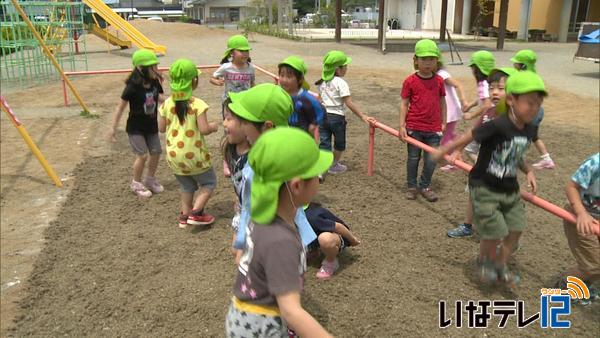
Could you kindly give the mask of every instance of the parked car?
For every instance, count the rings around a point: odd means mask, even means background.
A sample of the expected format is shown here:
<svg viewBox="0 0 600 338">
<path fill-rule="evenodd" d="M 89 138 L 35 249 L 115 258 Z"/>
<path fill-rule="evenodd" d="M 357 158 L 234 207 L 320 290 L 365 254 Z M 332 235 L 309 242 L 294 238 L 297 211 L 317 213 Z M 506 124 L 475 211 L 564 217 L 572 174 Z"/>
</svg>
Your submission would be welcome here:
<svg viewBox="0 0 600 338">
<path fill-rule="evenodd" d="M 147 20 L 151 21 L 164 22 L 164 21 L 161 17 L 155 16 L 151 16 L 153 17 L 148 17 Z"/>
</svg>

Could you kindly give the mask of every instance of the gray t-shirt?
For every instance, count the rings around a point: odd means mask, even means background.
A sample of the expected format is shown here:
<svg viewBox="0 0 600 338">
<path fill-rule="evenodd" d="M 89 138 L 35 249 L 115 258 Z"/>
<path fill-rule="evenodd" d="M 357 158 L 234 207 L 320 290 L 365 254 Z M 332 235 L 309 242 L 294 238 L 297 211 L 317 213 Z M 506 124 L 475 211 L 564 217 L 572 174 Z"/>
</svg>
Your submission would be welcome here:
<svg viewBox="0 0 600 338">
<path fill-rule="evenodd" d="M 277 305 L 275 296 L 293 291 L 302 291 L 303 283 L 303 276 L 306 269 L 306 255 L 297 230 L 278 217 L 269 225 L 262 225 L 251 222 L 248 227 L 248 231 L 246 235 L 246 246 L 238 267 L 238 273 L 233 289 L 234 295 L 240 300 L 259 305 Z"/>
<path fill-rule="evenodd" d="M 225 90 L 222 99 L 224 102 L 227 98 L 229 92 L 240 92 L 249 89 L 255 81 L 255 69 L 251 63 L 248 63 L 247 67 L 242 68 L 238 68 L 230 62 L 222 64 L 213 74 L 213 77 L 218 78 L 223 78 L 225 82 L 224 86 Z"/>
</svg>

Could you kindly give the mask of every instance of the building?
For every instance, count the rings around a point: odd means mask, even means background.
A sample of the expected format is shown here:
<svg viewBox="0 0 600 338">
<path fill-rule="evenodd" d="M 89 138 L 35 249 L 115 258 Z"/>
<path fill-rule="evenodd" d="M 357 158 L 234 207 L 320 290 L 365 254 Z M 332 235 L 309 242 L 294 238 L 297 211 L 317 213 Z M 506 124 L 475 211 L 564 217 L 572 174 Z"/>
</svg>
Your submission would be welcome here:
<svg viewBox="0 0 600 338">
<path fill-rule="evenodd" d="M 236 23 L 243 20 L 248 17 L 253 10 L 249 5 L 249 0 L 186 0 L 184 5 L 186 15 L 193 20 L 197 20 L 202 23 L 211 24 L 223 24 Z"/>
</svg>

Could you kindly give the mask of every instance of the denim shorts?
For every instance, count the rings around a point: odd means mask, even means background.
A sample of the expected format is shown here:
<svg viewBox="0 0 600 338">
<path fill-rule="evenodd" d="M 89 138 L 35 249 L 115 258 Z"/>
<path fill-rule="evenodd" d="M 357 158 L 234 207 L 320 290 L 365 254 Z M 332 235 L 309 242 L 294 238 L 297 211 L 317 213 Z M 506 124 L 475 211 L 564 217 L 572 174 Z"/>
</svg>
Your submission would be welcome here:
<svg viewBox="0 0 600 338">
<path fill-rule="evenodd" d="M 133 151 L 135 155 L 141 156 L 149 153 L 152 155 L 162 154 L 160 139 L 157 132 L 153 134 L 128 134 L 128 138 Z"/>
<path fill-rule="evenodd" d="M 180 184 L 180 188 L 182 192 L 189 193 L 193 193 L 200 188 L 211 190 L 215 190 L 217 180 L 215 173 L 212 167 L 204 172 L 200 174 L 192 175 L 179 175 L 175 174 L 176 179 Z"/>
<path fill-rule="evenodd" d="M 328 113 L 326 121 L 323 121 L 319 128 L 320 141 L 319 148 L 323 150 L 332 151 L 332 135 L 333 137 L 333 149 L 340 151 L 344 151 L 346 148 L 346 128 L 347 122 L 344 115 L 332 114 Z"/>
</svg>

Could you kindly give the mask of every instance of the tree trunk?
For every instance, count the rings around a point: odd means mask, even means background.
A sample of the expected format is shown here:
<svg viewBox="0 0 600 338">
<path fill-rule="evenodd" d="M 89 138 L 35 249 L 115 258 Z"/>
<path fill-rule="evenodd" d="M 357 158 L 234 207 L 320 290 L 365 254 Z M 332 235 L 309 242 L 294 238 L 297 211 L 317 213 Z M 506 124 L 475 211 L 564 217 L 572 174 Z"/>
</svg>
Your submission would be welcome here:
<svg viewBox="0 0 600 338">
<path fill-rule="evenodd" d="M 272 0 L 267 0 L 268 21 L 269 29 L 270 30 L 272 29 L 273 21 L 272 4 Z"/>
</svg>

